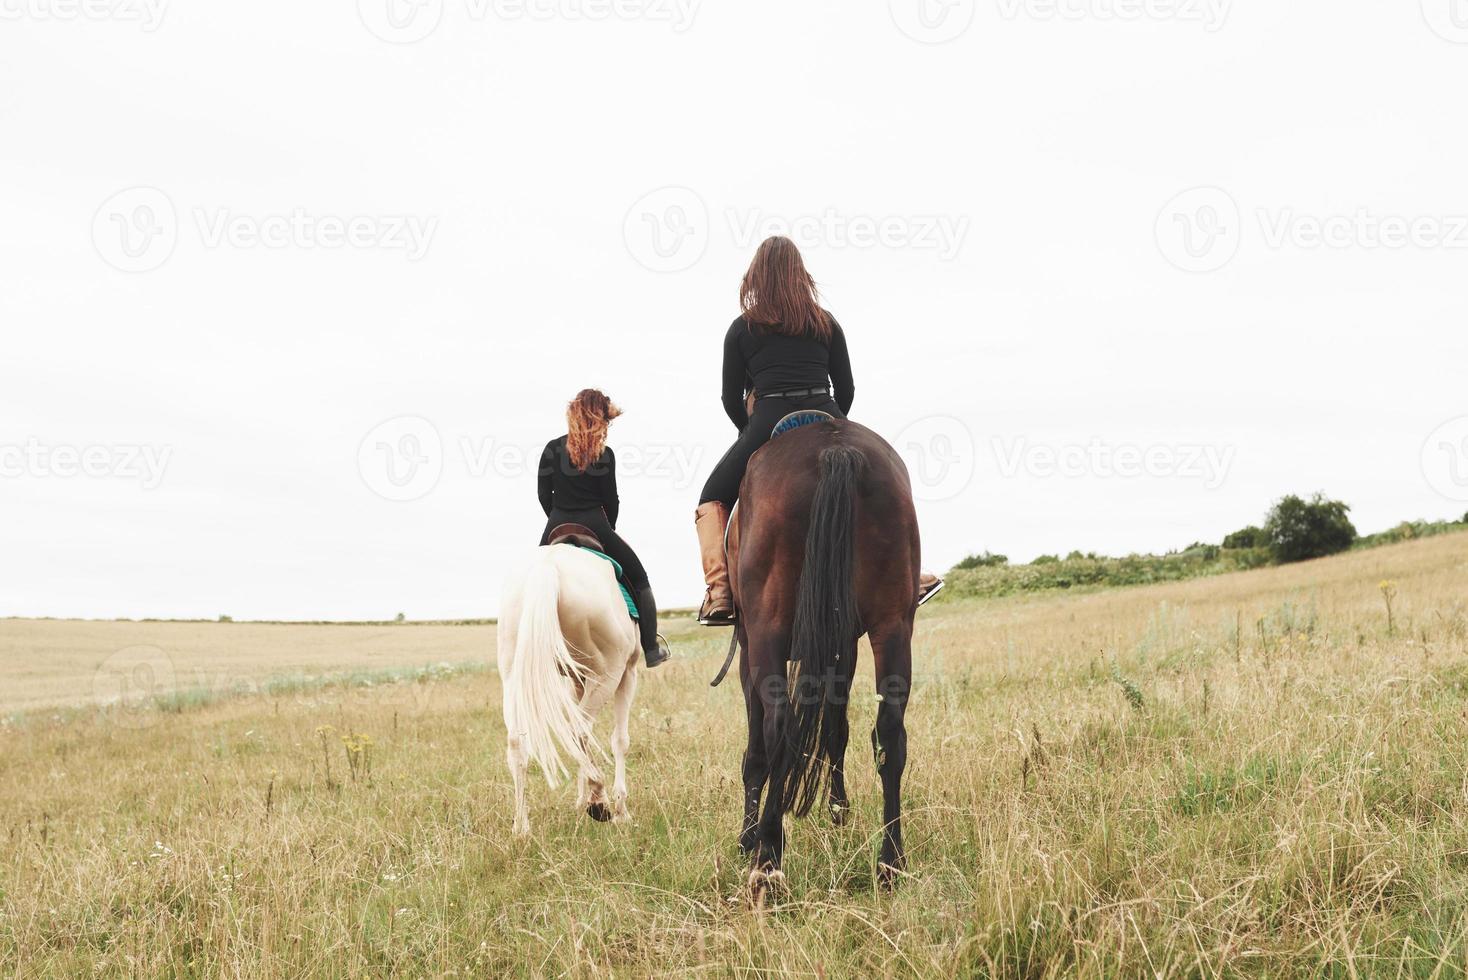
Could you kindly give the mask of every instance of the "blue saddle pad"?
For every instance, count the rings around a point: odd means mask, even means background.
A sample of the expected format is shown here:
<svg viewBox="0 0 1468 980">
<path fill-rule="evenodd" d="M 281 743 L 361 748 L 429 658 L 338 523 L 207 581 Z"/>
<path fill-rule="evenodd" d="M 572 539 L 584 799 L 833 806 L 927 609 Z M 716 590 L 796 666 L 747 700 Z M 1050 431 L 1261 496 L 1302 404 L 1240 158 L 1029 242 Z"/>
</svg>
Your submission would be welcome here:
<svg viewBox="0 0 1468 980">
<path fill-rule="evenodd" d="M 640 618 L 634 599 L 623 578 L 623 570 L 619 563 L 604 553 L 588 548 L 580 548 L 584 551 L 608 562 L 612 565 L 618 586 L 620 590 L 629 614 L 632 619 L 636 620 Z"/>
<path fill-rule="evenodd" d="M 819 422 L 834 420 L 834 416 L 826 412 L 815 410 L 801 410 L 787 414 L 774 427 L 771 434 L 772 439 L 794 429 Z"/>
</svg>

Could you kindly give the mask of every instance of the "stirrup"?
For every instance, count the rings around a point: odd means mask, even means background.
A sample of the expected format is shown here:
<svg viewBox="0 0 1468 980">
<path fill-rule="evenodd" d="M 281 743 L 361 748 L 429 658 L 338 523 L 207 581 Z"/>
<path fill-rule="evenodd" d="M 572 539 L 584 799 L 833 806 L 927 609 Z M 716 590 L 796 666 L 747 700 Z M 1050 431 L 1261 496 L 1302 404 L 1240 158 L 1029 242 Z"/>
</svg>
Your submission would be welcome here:
<svg viewBox="0 0 1468 980">
<path fill-rule="evenodd" d="M 655 654 L 643 649 L 645 667 L 652 669 L 668 661 L 671 657 L 670 645 L 663 634 L 657 632 Z"/>
<path fill-rule="evenodd" d="M 943 589 L 945 583 L 943 579 L 935 577 L 935 582 L 925 591 L 920 594 L 917 603 L 919 607 L 925 603 Z"/>
</svg>

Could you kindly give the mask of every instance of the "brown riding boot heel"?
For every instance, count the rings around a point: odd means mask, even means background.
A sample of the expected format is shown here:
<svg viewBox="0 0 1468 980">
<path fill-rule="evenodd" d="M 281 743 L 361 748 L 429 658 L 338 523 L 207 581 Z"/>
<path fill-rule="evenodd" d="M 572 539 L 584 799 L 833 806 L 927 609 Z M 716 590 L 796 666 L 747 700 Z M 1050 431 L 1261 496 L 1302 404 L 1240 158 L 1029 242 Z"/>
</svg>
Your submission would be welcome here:
<svg viewBox="0 0 1468 980">
<path fill-rule="evenodd" d="M 724 537 L 730 511 L 721 501 L 711 501 L 699 505 L 696 511 L 696 524 L 707 590 L 698 618 L 700 624 L 708 626 L 724 626 L 732 624 L 735 616 L 732 596 L 729 585 L 724 546 Z"/>
</svg>

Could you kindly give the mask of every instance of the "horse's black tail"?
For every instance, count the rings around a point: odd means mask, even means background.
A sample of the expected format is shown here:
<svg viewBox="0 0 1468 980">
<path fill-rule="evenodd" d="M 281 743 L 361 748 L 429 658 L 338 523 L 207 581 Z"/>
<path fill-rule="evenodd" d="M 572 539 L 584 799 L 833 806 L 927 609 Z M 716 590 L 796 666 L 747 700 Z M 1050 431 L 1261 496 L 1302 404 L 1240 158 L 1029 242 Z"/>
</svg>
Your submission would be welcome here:
<svg viewBox="0 0 1468 980">
<path fill-rule="evenodd" d="M 844 446 L 830 446 L 819 454 L 820 474 L 813 497 L 792 629 L 788 681 L 792 710 L 786 725 L 785 777 L 780 788 L 782 810 L 805 816 L 819 795 L 830 768 L 827 737 L 833 713 L 847 711 L 847 705 L 832 698 L 838 679 L 849 679 L 853 666 L 849 654 L 859 633 L 854 576 L 854 507 L 857 483 L 865 460 L 860 451 Z"/>
</svg>

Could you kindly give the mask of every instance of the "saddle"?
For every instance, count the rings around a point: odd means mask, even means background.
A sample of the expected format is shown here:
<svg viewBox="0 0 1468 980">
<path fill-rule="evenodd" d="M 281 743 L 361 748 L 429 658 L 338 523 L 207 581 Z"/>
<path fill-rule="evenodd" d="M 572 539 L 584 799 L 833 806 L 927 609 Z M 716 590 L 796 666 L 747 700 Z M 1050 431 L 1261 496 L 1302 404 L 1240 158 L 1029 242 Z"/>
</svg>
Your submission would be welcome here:
<svg viewBox="0 0 1468 980">
<path fill-rule="evenodd" d="M 797 410 L 786 415 L 778 421 L 772 430 L 770 439 L 773 439 L 790 431 L 812 424 L 820 422 L 834 421 L 835 417 L 827 412 L 816 410 Z"/>
<path fill-rule="evenodd" d="M 565 544 L 582 549 L 610 563 L 613 569 L 615 578 L 631 618 L 637 621 L 640 617 L 635 601 L 620 564 L 606 553 L 600 538 L 589 528 L 583 525 L 574 523 L 564 523 L 553 528 L 547 538 L 547 546 Z"/>
<path fill-rule="evenodd" d="M 598 536 L 589 528 L 583 525 L 575 523 L 563 523 L 552 529 L 548 537 L 547 544 L 551 545 L 565 543 L 600 553 L 605 554 L 605 550 Z"/>
</svg>

